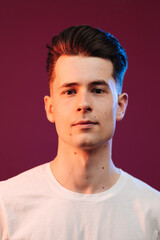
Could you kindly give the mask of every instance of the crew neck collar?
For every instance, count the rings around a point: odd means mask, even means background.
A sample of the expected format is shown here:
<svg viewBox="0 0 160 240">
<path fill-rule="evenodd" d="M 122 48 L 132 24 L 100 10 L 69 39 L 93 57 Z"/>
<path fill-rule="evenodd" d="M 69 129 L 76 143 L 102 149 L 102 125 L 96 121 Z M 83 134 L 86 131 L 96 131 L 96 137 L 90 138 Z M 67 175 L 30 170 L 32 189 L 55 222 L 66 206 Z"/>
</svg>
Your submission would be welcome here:
<svg viewBox="0 0 160 240">
<path fill-rule="evenodd" d="M 46 164 L 46 172 L 50 182 L 53 188 L 55 189 L 65 197 L 73 200 L 86 201 L 101 201 L 107 199 L 105 198 L 110 198 L 119 193 L 124 185 L 125 183 L 125 179 L 124 177 L 125 173 L 122 169 L 118 169 L 120 170 L 120 175 L 117 181 L 112 187 L 105 191 L 98 193 L 88 194 L 84 194 L 76 192 L 74 192 L 62 186 L 57 180 L 54 176 L 51 170 L 50 166 L 50 162 Z"/>
</svg>

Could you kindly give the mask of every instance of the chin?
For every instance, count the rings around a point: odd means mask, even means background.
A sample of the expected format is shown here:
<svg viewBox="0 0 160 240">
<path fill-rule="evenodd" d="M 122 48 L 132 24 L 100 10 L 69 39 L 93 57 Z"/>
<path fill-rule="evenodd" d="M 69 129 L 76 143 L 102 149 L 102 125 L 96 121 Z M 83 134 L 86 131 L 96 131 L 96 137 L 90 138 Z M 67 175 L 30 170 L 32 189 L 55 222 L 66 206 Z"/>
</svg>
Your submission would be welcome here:
<svg viewBox="0 0 160 240">
<path fill-rule="evenodd" d="M 78 148 L 86 150 L 90 150 L 95 148 L 97 147 L 93 144 L 90 144 L 84 143 L 82 144 L 78 147 Z"/>
<path fill-rule="evenodd" d="M 67 143 L 75 148 L 78 148 L 84 150 L 82 149 L 86 150 L 90 150 L 95 149 L 100 147 L 104 147 L 104 145 L 113 137 L 108 134 L 107 136 L 100 136 L 102 137 L 98 136 L 94 135 L 95 136 L 80 136 L 80 135 L 74 138 L 70 139 L 71 141 Z"/>
<path fill-rule="evenodd" d="M 94 139 L 94 141 L 89 139 L 84 139 L 86 140 L 79 141 L 76 145 L 76 147 L 81 149 L 88 150 L 94 149 L 101 145 L 99 141 L 95 141 Z"/>
</svg>

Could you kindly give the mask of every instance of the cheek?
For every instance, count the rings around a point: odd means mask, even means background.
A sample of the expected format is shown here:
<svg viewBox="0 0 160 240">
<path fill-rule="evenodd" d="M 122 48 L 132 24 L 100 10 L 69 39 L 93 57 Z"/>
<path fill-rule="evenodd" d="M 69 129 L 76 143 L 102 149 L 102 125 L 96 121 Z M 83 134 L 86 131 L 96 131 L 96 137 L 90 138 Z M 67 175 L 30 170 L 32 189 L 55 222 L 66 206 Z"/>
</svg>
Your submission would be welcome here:
<svg viewBox="0 0 160 240">
<path fill-rule="evenodd" d="M 114 109 L 109 110 L 109 108 L 106 112 L 105 110 L 105 114 L 104 123 L 111 126 L 111 124 L 112 126 L 115 121 L 116 117 L 115 111 L 112 110 Z"/>
<path fill-rule="evenodd" d="M 63 106 L 58 105 L 55 112 L 55 125 L 57 132 L 58 135 L 61 135 L 69 131 L 68 127 L 69 128 L 70 121 L 69 121 L 71 118 L 70 114 L 69 114 L 66 105 L 65 108 L 63 104 Z"/>
<path fill-rule="evenodd" d="M 113 109 L 113 116 L 115 121 L 116 121 L 117 109 L 117 104 L 114 104 Z"/>
<path fill-rule="evenodd" d="M 116 117 L 117 109 L 117 105 L 113 103 L 114 104 L 111 104 L 107 106 L 106 106 L 103 117 L 104 121 L 103 119 L 103 123 L 107 132 L 109 131 L 113 132 L 115 128 L 116 124 Z"/>
<path fill-rule="evenodd" d="M 114 118 L 116 117 L 117 109 L 117 103 L 112 99 L 109 103 L 108 101 L 108 105 L 107 103 L 104 108 L 105 110 L 105 114 L 106 118 L 111 118 L 109 119 Z"/>
</svg>

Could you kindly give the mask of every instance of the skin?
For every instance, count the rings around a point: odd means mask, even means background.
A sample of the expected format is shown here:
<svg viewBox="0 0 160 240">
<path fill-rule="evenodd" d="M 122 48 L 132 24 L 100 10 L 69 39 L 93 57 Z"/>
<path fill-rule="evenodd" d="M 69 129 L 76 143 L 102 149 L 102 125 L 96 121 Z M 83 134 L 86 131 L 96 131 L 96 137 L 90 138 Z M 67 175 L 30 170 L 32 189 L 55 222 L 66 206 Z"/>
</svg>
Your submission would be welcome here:
<svg viewBox="0 0 160 240">
<path fill-rule="evenodd" d="M 121 120 L 124 116 L 128 100 L 126 92 L 118 95 L 117 90 L 116 82 L 112 75 L 113 73 L 113 65 L 110 60 L 94 57 L 72 56 L 61 56 L 57 61 L 55 67 L 55 77 L 50 87 L 50 96 L 44 96 L 46 114 L 49 121 L 55 124 L 58 136 L 58 150 L 56 158 L 51 163 L 51 169 L 53 174 L 59 183 L 66 188 L 72 191 L 85 194 L 97 193 L 105 191 L 113 186 L 117 181 L 120 175 L 119 169 L 114 166 L 111 156 L 112 148 L 112 139 L 115 131 L 116 121 Z M 92 123 L 81 124 L 80 121 L 91 121 Z"/>
</svg>

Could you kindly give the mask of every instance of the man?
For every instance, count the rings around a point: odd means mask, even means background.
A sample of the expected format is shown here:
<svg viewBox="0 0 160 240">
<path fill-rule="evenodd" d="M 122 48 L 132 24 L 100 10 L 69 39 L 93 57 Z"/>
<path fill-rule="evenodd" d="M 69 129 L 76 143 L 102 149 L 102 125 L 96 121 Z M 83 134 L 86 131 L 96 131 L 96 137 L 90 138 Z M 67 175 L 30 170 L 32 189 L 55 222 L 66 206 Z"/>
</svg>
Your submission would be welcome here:
<svg viewBox="0 0 160 240">
<path fill-rule="evenodd" d="M 127 65 L 126 53 L 117 40 L 110 34 L 86 25 L 67 28 L 52 39 L 52 44 L 47 46 L 49 50 L 47 66 L 49 76 L 50 96 L 44 96 L 45 108 L 48 120 L 55 124 L 58 135 L 58 149 L 56 158 L 51 162 L 37 167 L 1 183 L 0 188 L 0 239 L 20 240 L 21 239 L 48 240 L 52 239 L 57 240 L 138 240 L 142 239 L 149 240 L 155 240 L 160 239 L 160 196 L 159 192 L 115 166 L 111 158 L 112 143 L 116 122 L 123 118 L 126 110 L 128 97 L 126 93 L 122 93 L 122 84 Z"/>
</svg>

